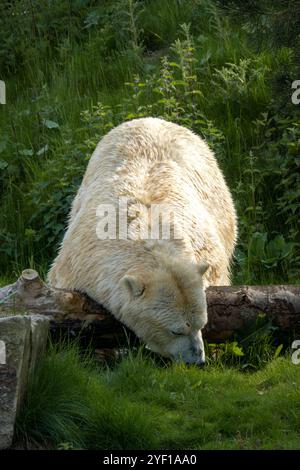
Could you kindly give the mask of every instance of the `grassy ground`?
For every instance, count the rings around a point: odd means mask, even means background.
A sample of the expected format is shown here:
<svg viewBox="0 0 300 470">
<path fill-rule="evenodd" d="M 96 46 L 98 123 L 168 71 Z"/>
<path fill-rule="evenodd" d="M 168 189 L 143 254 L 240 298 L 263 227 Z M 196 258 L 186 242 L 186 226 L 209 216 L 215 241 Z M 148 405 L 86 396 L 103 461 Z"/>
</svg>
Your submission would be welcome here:
<svg viewBox="0 0 300 470">
<path fill-rule="evenodd" d="M 26 405 L 19 418 L 17 426 L 17 439 L 24 442 L 29 441 L 45 447 L 69 449 L 83 448 L 90 449 L 300 449 L 300 366 L 293 365 L 289 356 L 278 358 L 268 363 L 266 367 L 253 373 L 247 373 L 212 362 L 202 370 L 194 367 L 159 365 L 141 351 L 127 358 L 111 369 L 96 366 L 89 358 L 79 358 L 77 348 L 51 349 L 36 373 L 31 379 Z"/>
</svg>

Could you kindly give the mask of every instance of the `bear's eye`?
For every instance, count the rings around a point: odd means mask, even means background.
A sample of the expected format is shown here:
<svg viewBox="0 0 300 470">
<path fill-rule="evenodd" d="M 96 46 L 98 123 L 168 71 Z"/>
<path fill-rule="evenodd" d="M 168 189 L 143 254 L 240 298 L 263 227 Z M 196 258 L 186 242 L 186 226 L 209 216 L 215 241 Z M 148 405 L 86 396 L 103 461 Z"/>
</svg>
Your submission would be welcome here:
<svg viewBox="0 0 300 470">
<path fill-rule="evenodd" d="M 178 332 L 171 330 L 171 333 L 176 336 L 181 336 L 184 334 L 182 332 Z"/>
</svg>

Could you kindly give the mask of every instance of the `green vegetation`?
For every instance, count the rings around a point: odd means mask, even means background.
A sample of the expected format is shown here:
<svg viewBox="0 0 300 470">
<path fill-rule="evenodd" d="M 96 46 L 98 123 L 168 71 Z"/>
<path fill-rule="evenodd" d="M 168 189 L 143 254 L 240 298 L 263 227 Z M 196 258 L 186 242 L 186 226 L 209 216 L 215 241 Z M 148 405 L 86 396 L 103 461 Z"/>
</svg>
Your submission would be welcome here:
<svg viewBox="0 0 300 470">
<path fill-rule="evenodd" d="M 251 374 L 243 374 L 235 368 L 223 367 L 222 362 L 209 364 L 205 369 L 175 365 L 159 365 L 140 351 L 126 358 L 112 369 L 96 367 L 88 356 L 80 359 L 77 347 L 66 348 L 52 348 L 31 380 L 26 403 L 17 423 L 17 439 L 25 445 L 27 441 L 49 448 L 74 449 L 80 448 L 97 449 L 292 449 L 299 449 L 300 427 L 300 368 L 291 363 L 290 357 L 273 359 L 266 368 Z"/>
<path fill-rule="evenodd" d="M 254 2 L 199 0 L 101 0 L 75 0 L 71 2 L 22 0 L 18 2 L 2 2 L 0 8 L 0 70 L 7 87 L 7 104 L 0 107 L 0 273 L 13 279 L 25 267 L 37 267 L 44 276 L 62 238 L 71 201 L 79 185 L 88 160 L 98 140 L 112 127 L 125 120 L 147 115 L 160 116 L 187 126 L 206 138 L 216 154 L 232 191 L 238 212 L 240 237 L 236 252 L 233 281 L 237 283 L 296 283 L 300 277 L 299 222 L 299 192 L 300 140 L 299 107 L 291 103 L 291 83 L 299 77 L 299 2 L 291 1 L 288 8 L 283 0 Z"/>
<path fill-rule="evenodd" d="M 292 82 L 300 79 L 300 13 L 298 0 L 272 0 L 72 0 L 21 0 L 14 2 L 3 0 L 0 5 L 0 79 L 6 81 L 7 103 L 0 111 L 0 284 L 14 280 L 24 267 L 36 268 L 44 276 L 63 236 L 68 212 L 91 154 L 100 138 L 119 122 L 143 116 L 158 116 L 188 127 L 206 139 L 215 152 L 233 194 L 239 217 L 239 242 L 235 253 L 233 283 L 249 284 L 272 283 L 296 283 L 300 281 L 300 240 L 299 229 L 300 207 L 300 107 L 291 102 Z M 204 370 L 158 364 L 141 352 L 127 358 L 111 369 L 96 368 L 91 359 L 80 358 L 76 348 L 51 349 L 30 383 L 28 397 L 17 425 L 18 439 L 56 448 L 135 449 L 139 448 L 260 449 L 272 448 L 287 449 L 299 448 L 300 417 L 299 402 L 300 378 L 299 367 L 292 365 L 289 357 L 278 357 L 282 347 L 271 340 L 272 327 L 263 321 L 248 336 L 226 345 L 208 345 L 209 363 Z"/>
</svg>

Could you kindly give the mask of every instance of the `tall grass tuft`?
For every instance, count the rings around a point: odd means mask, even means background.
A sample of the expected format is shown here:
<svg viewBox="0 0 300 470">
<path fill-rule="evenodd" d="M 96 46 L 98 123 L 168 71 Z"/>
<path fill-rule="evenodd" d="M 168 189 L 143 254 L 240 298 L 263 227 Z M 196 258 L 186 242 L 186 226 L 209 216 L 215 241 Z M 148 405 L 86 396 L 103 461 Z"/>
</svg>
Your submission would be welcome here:
<svg viewBox="0 0 300 470">
<path fill-rule="evenodd" d="M 51 348 L 30 380 L 26 401 L 17 422 L 16 437 L 18 445 L 66 449 L 103 449 L 107 450 L 148 449 L 297 449 L 299 445 L 300 413 L 299 397 L 300 375 L 298 368 L 292 364 L 289 356 L 274 359 L 263 368 L 251 374 L 242 373 L 236 367 L 228 368 L 225 364 L 213 362 L 203 369 L 176 364 L 158 364 L 144 351 L 133 353 L 112 368 L 98 367 L 87 354 L 83 358 L 76 346 L 61 345 Z"/>
</svg>

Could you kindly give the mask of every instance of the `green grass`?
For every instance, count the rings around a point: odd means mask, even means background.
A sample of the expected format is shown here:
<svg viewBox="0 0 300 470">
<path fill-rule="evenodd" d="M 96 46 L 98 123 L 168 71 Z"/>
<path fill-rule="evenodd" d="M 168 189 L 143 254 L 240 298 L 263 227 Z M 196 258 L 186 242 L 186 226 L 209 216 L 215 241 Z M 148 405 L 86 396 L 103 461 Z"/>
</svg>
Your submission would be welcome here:
<svg viewBox="0 0 300 470">
<path fill-rule="evenodd" d="M 6 286 L 7 285 L 15 281 L 10 277 L 6 276 L 1 276 L 0 279 L 0 287 Z"/>
<path fill-rule="evenodd" d="M 141 351 L 128 357 L 111 369 L 96 366 L 88 356 L 80 358 L 77 347 L 51 348 L 30 381 L 26 402 L 17 423 L 17 441 L 36 443 L 51 448 L 118 449 L 300 449 L 300 367 L 292 364 L 289 356 L 278 358 L 268 363 L 266 367 L 254 373 L 243 373 L 234 368 L 229 368 L 212 363 L 203 369 L 178 365 L 159 365 Z"/>
</svg>

